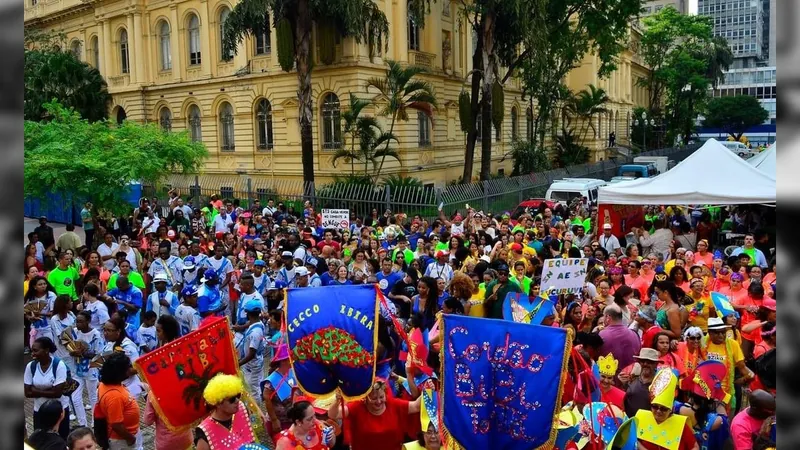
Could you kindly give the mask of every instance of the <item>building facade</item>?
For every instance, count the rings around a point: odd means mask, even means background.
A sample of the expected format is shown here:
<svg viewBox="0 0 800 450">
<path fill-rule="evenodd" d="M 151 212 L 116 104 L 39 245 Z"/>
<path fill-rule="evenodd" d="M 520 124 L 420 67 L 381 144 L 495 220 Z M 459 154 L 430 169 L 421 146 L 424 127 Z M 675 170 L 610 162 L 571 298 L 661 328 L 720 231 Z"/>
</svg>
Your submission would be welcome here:
<svg viewBox="0 0 800 450">
<path fill-rule="evenodd" d="M 769 57 L 769 33 L 765 34 L 765 18 L 768 25 L 770 16 L 765 15 L 765 3 L 769 8 L 769 1 L 757 0 L 698 0 L 698 14 L 712 17 L 714 21 L 714 35 L 724 37 L 729 42 L 734 58 L 733 69 L 746 68 L 766 65 Z"/>
<path fill-rule="evenodd" d="M 272 47 L 277 39 L 274 27 L 269 34 L 244 39 L 232 61 L 225 61 L 221 46 L 223 24 L 234 5 L 231 0 L 25 0 L 25 26 L 65 32 L 69 48 L 82 60 L 97 68 L 107 81 L 113 99 L 111 119 L 158 123 L 166 130 L 187 131 L 192 139 L 205 143 L 210 155 L 203 170 L 208 173 L 226 174 L 245 173 L 255 176 L 298 178 L 302 176 L 296 73 L 282 72 Z M 459 2 L 445 0 L 434 4 L 423 29 L 410 22 L 405 1 L 375 0 L 390 22 L 389 50 L 373 58 L 364 44 L 338 37 L 332 42 L 319 42 L 316 27 L 313 34 L 314 162 L 316 176 L 320 182 L 349 171 L 350 163 L 333 164 L 333 154 L 344 144 L 338 121 L 348 105 L 349 93 L 378 102 L 377 93 L 365 88 L 368 78 L 384 76 L 386 58 L 427 68 L 429 73 L 422 77 L 433 85 L 440 105 L 432 120 L 417 114 L 394 128 L 402 163 L 387 159 L 384 173 L 415 177 L 426 183 L 442 184 L 462 175 L 466 139 L 458 123 L 458 96 L 471 69 L 473 39 L 465 21 L 459 19 Z M 644 69 L 635 51 L 630 49 L 619 56 L 619 70 L 606 80 L 596 78 L 597 57 L 587 54 L 583 65 L 568 77 L 568 85 L 575 90 L 584 89 L 589 82 L 605 88 L 612 100 L 608 117 L 600 118 L 601 130 L 589 146 L 602 150 L 609 130 L 616 130 L 620 142 L 628 133 L 619 128 L 642 97 L 634 84 Z M 510 171 L 511 159 L 507 157 L 514 139 L 524 139 L 532 122 L 517 81 L 512 79 L 506 84 L 505 103 L 506 113 L 502 128 L 494 133 L 492 172 Z M 320 45 L 334 45 L 335 58 L 326 64 L 319 60 Z M 377 115 L 380 104 L 366 108 L 367 115 Z M 475 151 L 475 174 L 480 166 L 480 150 Z M 605 153 L 598 151 L 593 159 L 602 159 Z M 379 116 L 379 121 L 388 128 L 387 120 Z"/>
<path fill-rule="evenodd" d="M 649 16 L 658 12 L 665 7 L 671 6 L 682 14 L 688 14 L 688 0 L 645 0 L 643 7 L 643 11 L 641 15 L 642 18 Z"/>
</svg>

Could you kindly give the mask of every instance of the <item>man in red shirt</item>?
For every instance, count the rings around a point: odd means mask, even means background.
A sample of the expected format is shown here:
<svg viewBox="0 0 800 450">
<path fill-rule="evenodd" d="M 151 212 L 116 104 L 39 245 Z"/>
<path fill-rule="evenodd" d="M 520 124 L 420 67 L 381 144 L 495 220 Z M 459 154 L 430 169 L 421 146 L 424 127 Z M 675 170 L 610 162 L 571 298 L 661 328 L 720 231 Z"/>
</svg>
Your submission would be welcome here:
<svg viewBox="0 0 800 450">
<path fill-rule="evenodd" d="M 333 240 L 333 232 L 330 230 L 325 230 L 324 235 L 324 239 L 316 244 L 317 247 L 321 252 L 325 246 L 331 246 L 335 254 L 339 253 L 341 249 L 341 244 Z"/>
</svg>

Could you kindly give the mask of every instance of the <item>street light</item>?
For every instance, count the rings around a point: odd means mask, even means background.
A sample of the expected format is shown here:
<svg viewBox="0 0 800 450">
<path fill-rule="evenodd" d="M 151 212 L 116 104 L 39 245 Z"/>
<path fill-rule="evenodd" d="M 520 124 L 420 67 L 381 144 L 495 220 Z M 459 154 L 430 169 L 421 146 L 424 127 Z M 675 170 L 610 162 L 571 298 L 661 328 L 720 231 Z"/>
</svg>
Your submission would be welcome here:
<svg viewBox="0 0 800 450">
<path fill-rule="evenodd" d="M 643 111 L 642 116 L 642 120 L 636 119 L 632 119 L 631 124 L 632 127 L 638 127 L 640 123 L 644 126 L 643 133 L 643 152 L 646 151 L 646 141 L 647 125 L 655 126 L 655 119 L 651 118 L 648 122 L 647 117 L 647 113 Z"/>
</svg>

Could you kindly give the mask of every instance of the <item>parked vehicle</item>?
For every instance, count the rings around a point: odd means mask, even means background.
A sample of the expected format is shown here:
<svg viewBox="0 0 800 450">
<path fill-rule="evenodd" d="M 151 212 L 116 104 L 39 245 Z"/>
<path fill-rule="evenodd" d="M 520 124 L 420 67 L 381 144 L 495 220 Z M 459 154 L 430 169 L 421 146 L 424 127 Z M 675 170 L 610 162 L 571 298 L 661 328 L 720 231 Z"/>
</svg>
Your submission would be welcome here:
<svg viewBox="0 0 800 450">
<path fill-rule="evenodd" d="M 670 163 L 667 156 L 639 156 L 634 158 L 633 163 L 636 164 L 646 164 L 650 163 L 654 164 L 658 175 L 665 172 L 670 168 Z"/>
<path fill-rule="evenodd" d="M 636 177 L 628 176 L 614 176 L 609 182 L 609 184 L 616 184 L 622 182 L 631 181 L 636 179 Z"/>
<path fill-rule="evenodd" d="M 620 177 L 647 178 L 653 177 L 659 174 L 655 164 L 649 163 L 647 164 L 626 164 L 619 167 L 617 174 Z"/>
<path fill-rule="evenodd" d="M 599 187 L 608 184 L 606 181 L 600 179 L 584 178 L 565 178 L 553 182 L 547 190 L 545 198 L 550 201 L 569 205 L 574 198 L 586 197 L 589 203 L 593 205 L 597 204 Z"/>
<path fill-rule="evenodd" d="M 724 141 L 719 143 L 742 158 L 747 159 L 758 154 L 758 151 L 749 148 L 744 144 L 740 142 L 732 141 Z"/>
</svg>

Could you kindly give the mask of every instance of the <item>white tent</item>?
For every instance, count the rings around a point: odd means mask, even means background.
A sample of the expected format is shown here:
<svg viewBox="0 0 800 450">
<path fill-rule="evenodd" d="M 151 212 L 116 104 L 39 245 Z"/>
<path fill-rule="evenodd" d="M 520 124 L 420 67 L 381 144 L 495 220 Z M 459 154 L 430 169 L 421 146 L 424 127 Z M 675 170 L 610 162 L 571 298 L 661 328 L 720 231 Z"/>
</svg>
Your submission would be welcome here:
<svg viewBox="0 0 800 450">
<path fill-rule="evenodd" d="M 637 205 L 700 204 L 747 204 L 772 203 L 776 201 L 776 179 L 750 165 L 714 139 L 710 139 L 703 146 L 670 170 L 652 178 L 643 178 L 615 185 L 600 187 L 599 192 L 599 204 Z"/>
<path fill-rule="evenodd" d="M 774 143 L 765 150 L 754 157 L 747 160 L 748 163 L 775 179 L 776 179 L 776 147 L 777 143 Z"/>
</svg>

